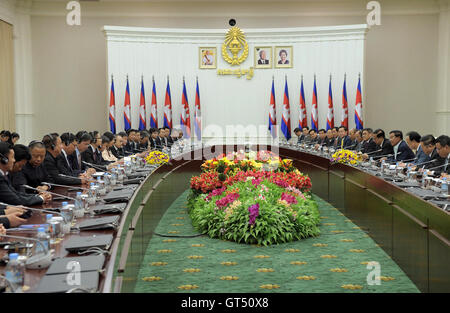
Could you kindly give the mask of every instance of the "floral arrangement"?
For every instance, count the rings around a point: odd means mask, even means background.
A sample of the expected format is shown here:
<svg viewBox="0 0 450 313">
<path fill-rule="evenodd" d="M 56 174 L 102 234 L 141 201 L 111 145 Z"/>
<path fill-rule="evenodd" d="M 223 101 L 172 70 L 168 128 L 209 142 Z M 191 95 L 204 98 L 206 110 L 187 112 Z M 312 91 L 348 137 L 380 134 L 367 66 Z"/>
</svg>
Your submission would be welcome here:
<svg viewBox="0 0 450 313">
<path fill-rule="evenodd" d="M 155 165 L 156 164 L 157 165 L 170 162 L 169 161 L 169 155 L 165 153 L 155 150 L 156 151 L 151 151 L 145 158 L 147 164 Z"/>
<path fill-rule="evenodd" d="M 283 159 L 270 151 L 261 151 L 257 152 L 253 151 L 246 153 L 241 151 L 227 154 L 228 155 L 223 154 L 216 158 L 211 159 L 204 162 L 201 167 L 203 171 L 215 171 L 223 175 L 221 176 L 233 176 L 237 171 L 258 170 L 281 172 L 291 172 L 296 170 L 291 159 Z"/>
<path fill-rule="evenodd" d="M 252 244 L 256 243 L 264 245 L 287 242 L 318 235 L 320 218 L 316 202 L 312 199 L 310 191 L 311 187 L 310 178 L 297 170 L 289 159 L 284 160 L 270 152 L 266 151 L 252 154 L 234 153 L 204 162 L 202 166 L 202 174 L 191 178 L 191 191 L 188 201 L 188 209 L 194 226 L 198 231 L 207 233 L 210 237 Z M 277 164 L 276 169 L 266 165 Z"/>
<path fill-rule="evenodd" d="M 208 193 L 203 193 L 197 196 L 192 192 L 188 204 L 189 211 L 194 227 L 200 232 L 207 233 L 209 237 L 235 241 L 241 243 L 269 245 L 269 244 L 282 243 L 318 235 L 320 232 L 318 226 L 320 218 L 316 203 L 311 197 L 310 193 L 304 193 L 292 186 L 283 187 L 266 179 L 260 179 L 249 176 L 247 180 L 234 182 L 233 184 L 216 189 Z"/>
<path fill-rule="evenodd" d="M 355 152 L 348 150 L 341 150 L 343 149 L 336 151 L 332 156 L 332 161 L 335 162 L 345 164 L 357 165 L 360 161 L 358 156 Z"/>
</svg>

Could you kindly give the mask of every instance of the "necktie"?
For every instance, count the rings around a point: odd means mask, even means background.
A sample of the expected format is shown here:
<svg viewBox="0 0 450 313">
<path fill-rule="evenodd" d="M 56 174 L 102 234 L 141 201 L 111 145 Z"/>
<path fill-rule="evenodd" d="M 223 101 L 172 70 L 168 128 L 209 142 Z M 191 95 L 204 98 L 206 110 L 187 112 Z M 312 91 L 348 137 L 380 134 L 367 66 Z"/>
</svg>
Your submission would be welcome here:
<svg viewBox="0 0 450 313">
<path fill-rule="evenodd" d="M 344 138 L 341 138 L 341 149 L 343 149 Z"/>
<path fill-rule="evenodd" d="M 81 161 L 81 155 L 78 151 L 77 156 L 79 168 L 81 171 L 82 166 L 80 165 L 82 164 Z"/>
</svg>

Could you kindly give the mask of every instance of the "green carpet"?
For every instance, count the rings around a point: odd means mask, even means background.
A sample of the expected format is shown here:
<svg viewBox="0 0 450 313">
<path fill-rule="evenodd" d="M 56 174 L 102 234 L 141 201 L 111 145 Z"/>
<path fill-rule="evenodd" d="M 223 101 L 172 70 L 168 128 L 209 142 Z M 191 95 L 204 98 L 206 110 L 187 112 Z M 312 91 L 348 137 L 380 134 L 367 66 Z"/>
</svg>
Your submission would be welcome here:
<svg viewBox="0 0 450 313">
<path fill-rule="evenodd" d="M 392 259 L 370 238 L 330 204 L 315 196 L 322 217 L 321 233 L 320 237 L 267 247 L 234 243 L 210 238 L 206 236 L 191 238 L 170 238 L 154 236 L 149 243 L 139 274 L 135 292 L 239 292 L 243 293 L 264 292 L 371 292 L 419 292 L 417 288 Z M 187 191 L 174 201 L 158 225 L 156 233 L 170 235 L 191 235 L 196 234 L 186 210 Z M 381 285 L 368 285 L 367 278 L 370 271 L 364 264 L 369 261 L 375 261 L 380 264 L 381 276 Z"/>
</svg>

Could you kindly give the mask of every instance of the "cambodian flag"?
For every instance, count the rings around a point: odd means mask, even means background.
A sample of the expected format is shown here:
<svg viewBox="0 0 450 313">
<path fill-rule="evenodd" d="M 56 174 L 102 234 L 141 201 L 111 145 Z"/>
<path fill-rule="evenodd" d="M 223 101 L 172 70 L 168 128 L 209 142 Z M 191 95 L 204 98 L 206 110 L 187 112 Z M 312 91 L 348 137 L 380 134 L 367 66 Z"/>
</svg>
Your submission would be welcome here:
<svg viewBox="0 0 450 313">
<path fill-rule="evenodd" d="M 183 132 L 184 137 L 188 139 L 189 137 L 190 139 L 191 131 L 191 124 L 189 107 L 186 89 L 185 82 L 183 78 L 183 87 L 182 100 L 181 102 L 182 106 L 180 122 L 181 128 Z"/>
<path fill-rule="evenodd" d="M 299 124 L 299 128 L 302 129 L 308 126 L 307 123 L 307 119 L 306 104 L 304 90 L 303 79 L 303 75 L 301 81 L 300 100 L 300 105 Z"/>
<path fill-rule="evenodd" d="M 156 91 L 154 76 L 153 79 L 152 98 L 151 107 L 150 126 L 152 128 L 158 128 L 157 111 Z"/>
<path fill-rule="evenodd" d="M 316 76 L 314 76 L 314 83 L 312 101 L 311 121 L 311 129 L 318 131 L 318 102 L 317 95 L 316 80 Z"/>
<path fill-rule="evenodd" d="M 141 87 L 140 102 L 139 113 L 140 121 L 139 126 L 139 130 L 145 130 L 146 128 L 146 115 L 145 100 L 144 85 L 143 78 L 142 76 Z"/>
<path fill-rule="evenodd" d="M 127 78 L 127 82 L 125 95 L 124 108 L 124 129 L 127 130 L 131 128 L 131 112 L 130 96 L 129 87 L 128 76 Z"/>
<path fill-rule="evenodd" d="M 290 107 L 289 102 L 288 87 L 287 80 L 286 78 L 285 84 L 285 88 L 283 105 L 282 118 L 282 122 L 281 129 L 287 141 L 291 138 L 291 128 L 290 123 L 291 125 L 290 116 Z"/>
<path fill-rule="evenodd" d="M 362 95 L 361 91 L 360 76 L 359 78 L 356 96 L 355 119 L 356 129 L 360 130 L 363 129 L 362 109 Z"/>
<path fill-rule="evenodd" d="M 166 95 L 165 95 L 164 114 L 164 127 L 169 127 L 171 130 L 172 126 L 172 112 L 171 99 L 170 88 L 169 79 L 167 82 Z"/>
<path fill-rule="evenodd" d="M 331 81 L 331 77 L 330 75 L 329 90 L 328 103 L 327 122 L 326 130 L 328 130 L 334 128 L 334 114 L 333 105 L 332 90 Z"/>
<path fill-rule="evenodd" d="M 343 93 L 342 100 L 342 112 L 341 125 L 347 128 L 348 130 L 348 105 L 346 87 L 346 77 L 344 77 Z"/>
<path fill-rule="evenodd" d="M 200 141 L 201 139 L 201 112 L 200 99 L 199 90 L 198 79 L 197 77 L 196 88 L 195 107 L 195 113 L 194 126 L 194 130 L 198 140 Z"/>
<path fill-rule="evenodd" d="M 272 86 L 270 99 L 269 118 L 269 126 L 268 128 L 271 133 L 272 137 L 275 138 L 277 137 L 277 133 L 276 129 L 277 125 L 276 120 L 276 110 L 275 97 L 274 84 L 274 80 L 272 80 Z"/>
<path fill-rule="evenodd" d="M 111 85 L 110 98 L 109 113 L 110 129 L 113 134 L 117 133 L 116 132 L 115 113 L 115 99 L 114 82 L 112 76 L 111 79 L 112 80 Z"/>
</svg>

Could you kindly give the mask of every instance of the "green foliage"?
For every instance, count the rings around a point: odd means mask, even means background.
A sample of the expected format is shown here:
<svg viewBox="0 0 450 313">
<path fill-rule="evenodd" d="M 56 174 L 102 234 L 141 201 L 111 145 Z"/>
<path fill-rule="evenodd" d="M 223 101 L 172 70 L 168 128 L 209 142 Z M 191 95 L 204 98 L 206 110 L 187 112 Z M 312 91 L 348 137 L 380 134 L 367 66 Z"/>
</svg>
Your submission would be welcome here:
<svg viewBox="0 0 450 313">
<path fill-rule="evenodd" d="M 317 203 L 312 199 L 310 194 L 297 194 L 264 179 L 257 187 L 250 181 L 235 183 L 227 188 L 228 193 L 239 193 L 239 198 L 221 208 L 215 202 L 227 196 L 225 191 L 220 195 L 214 196 L 195 193 L 192 189 L 188 199 L 188 210 L 194 226 L 199 232 L 207 233 L 210 237 L 251 244 L 260 244 L 265 245 L 288 242 L 318 235 L 320 232 L 318 226 L 320 219 Z M 249 218 L 249 207 L 255 204 L 259 204 L 259 214 L 252 225 Z M 283 193 L 293 196 L 299 202 L 289 204 L 280 200 Z"/>
</svg>

